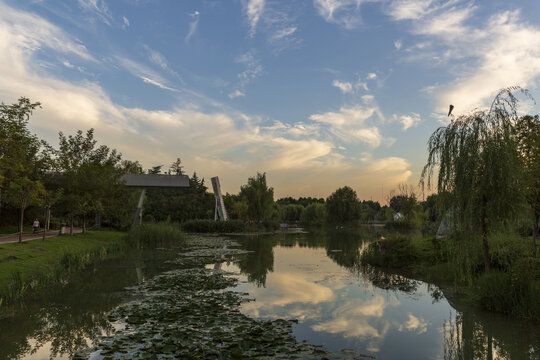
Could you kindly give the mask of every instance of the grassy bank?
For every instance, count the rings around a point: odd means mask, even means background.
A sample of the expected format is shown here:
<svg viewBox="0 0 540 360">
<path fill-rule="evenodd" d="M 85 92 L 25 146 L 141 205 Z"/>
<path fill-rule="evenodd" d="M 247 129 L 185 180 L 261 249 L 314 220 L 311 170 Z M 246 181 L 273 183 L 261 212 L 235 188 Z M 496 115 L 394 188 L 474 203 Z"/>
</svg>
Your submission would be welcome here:
<svg viewBox="0 0 540 360">
<path fill-rule="evenodd" d="M 53 238 L 49 238 L 44 241 L 40 239 L 19 243 L 0 244 L 0 305 L 20 299 L 29 291 L 38 289 L 48 284 L 62 280 L 66 274 L 81 268 L 98 259 L 103 258 L 109 254 L 120 249 L 123 245 L 126 234 L 121 232 L 107 231 L 96 231 L 85 234 L 79 234 L 72 236 L 61 236 Z"/>
<path fill-rule="evenodd" d="M 486 275 L 483 270 L 481 249 L 474 246 L 463 246 L 464 241 L 448 239 L 437 240 L 418 235 L 395 235 L 371 243 L 361 257 L 362 266 L 382 267 L 389 271 L 434 284 L 442 288 L 453 287 L 453 292 L 465 301 L 489 311 L 497 312 L 530 319 L 540 319 L 540 306 L 538 302 L 540 295 L 540 257 L 531 255 L 530 239 L 508 234 L 494 234 L 489 239 L 491 266 L 492 270 Z"/>
</svg>

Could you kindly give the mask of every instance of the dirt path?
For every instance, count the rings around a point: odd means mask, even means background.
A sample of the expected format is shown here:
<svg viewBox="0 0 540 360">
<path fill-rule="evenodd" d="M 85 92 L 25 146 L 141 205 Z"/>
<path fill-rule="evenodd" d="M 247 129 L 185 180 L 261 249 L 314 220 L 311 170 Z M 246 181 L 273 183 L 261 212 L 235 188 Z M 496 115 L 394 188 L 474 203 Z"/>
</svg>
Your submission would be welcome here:
<svg viewBox="0 0 540 360">
<path fill-rule="evenodd" d="M 0 244 L 9 243 L 15 243 L 19 241 L 19 234 L 14 235 L 0 236 Z M 23 234 L 22 241 L 27 241 L 39 239 L 42 239 L 43 235 L 43 232 L 40 232 L 36 234 Z M 59 235 L 59 230 L 49 230 L 46 234 L 46 238 L 55 237 Z M 73 233 L 81 233 L 83 228 L 78 228 L 74 227 L 73 229 Z M 69 228 L 68 233 L 69 235 Z"/>
</svg>

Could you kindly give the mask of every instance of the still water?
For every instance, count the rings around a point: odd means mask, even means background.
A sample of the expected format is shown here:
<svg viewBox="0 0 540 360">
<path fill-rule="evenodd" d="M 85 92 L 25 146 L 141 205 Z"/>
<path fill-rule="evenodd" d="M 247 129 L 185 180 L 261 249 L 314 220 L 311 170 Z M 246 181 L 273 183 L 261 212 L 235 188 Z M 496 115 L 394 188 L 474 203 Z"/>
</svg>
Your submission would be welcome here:
<svg viewBox="0 0 540 360">
<path fill-rule="evenodd" d="M 423 282 L 361 266 L 359 259 L 362 249 L 371 241 L 387 234 L 381 229 L 333 229 L 306 233 L 235 237 L 241 248 L 251 251 L 230 261 L 213 266 L 240 280 L 236 289 L 248 293 L 253 300 L 244 304 L 240 310 L 251 317 L 263 319 L 294 318 L 299 320 L 293 331 L 298 339 L 324 345 L 337 353 L 342 349 L 351 349 L 361 354 L 383 359 L 540 359 L 540 324 L 509 319 L 462 306 L 446 296 L 447 292 Z M 0 359 L 66 359 L 77 350 L 92 343 L 100 334 L 112 333 L 115 325 L 107 322 L 106 313 L 123 301 L 130 300 L 124 288 L 167 270 L 174 266 L 166 263 L 177 251 L 161 247 L 142 251 L 131 251 L 119 258 L 99 263 L 77 275 L 70 284 L 51 290 L 0 319 Z"/>
</svg>

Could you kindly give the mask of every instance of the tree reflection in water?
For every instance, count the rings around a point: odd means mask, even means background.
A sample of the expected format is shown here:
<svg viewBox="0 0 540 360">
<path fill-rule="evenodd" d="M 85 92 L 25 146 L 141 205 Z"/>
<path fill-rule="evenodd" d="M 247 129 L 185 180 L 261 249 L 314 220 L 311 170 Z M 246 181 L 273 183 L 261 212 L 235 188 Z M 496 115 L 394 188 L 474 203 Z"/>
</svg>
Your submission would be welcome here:
<svg viewBox="0 0 540 360">
<path fill-rule="evenodd" d="M 472 309 L 466 309 L 461 312 L 451 312 L 448 320 L 443 324 L 444 347 L 444 360 L 451 360 L 504 360 L 519 359 L 536 360 L 540 359 L 540 335 L 536 327 L 510 321 L 503 316 L 476 312 Z"/>
<path fill-rule="evenodd" d="M 241 273 L 247 275 L 248 281 L 257 285 L 257 287 L 265 287 L 267 273 L 273 271 L 274 259 L 273 247 L 275 242 L 266 237 L 251 236 L 243 239 L 237 239 L 244 249 L 251 252 L 238 257 L 239 262 L 238 263 Z"/>
</svg>

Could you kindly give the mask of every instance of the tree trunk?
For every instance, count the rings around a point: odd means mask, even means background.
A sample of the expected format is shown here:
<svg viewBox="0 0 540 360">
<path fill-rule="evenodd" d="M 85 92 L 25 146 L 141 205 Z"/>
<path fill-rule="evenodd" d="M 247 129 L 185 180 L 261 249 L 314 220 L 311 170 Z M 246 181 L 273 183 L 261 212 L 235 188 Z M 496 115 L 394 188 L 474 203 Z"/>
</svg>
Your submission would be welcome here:
<svg viewBox="0 0 540 360">
<path fill-rule="evenodd" d="M 23 199 L 21 203 L 20 213 L 19 224 L 19 243 L 22 243 L 22 239 L 24 220 L 24 213 L 26 205 L 26 199 Z"/>
<path fill-rule="evenodd" d="M 43 228 L 43 236 L 42 240 L 44 241 L 46 237 L 47 229 L 47 224 L 49 220 L 49 207 L 46 207 L 45 214 L 45 220 Z"/>
<path fill-rule="evenodd" d="M 73 216 L 71 216 L 70 223 L 70 236 L 74 235 L 73 234 L 73 223 L 74 219 L 73 221 Z"/>
<path fill-rule="evenodd" d="M 1 220 L 2 210 L 2 189 L 0 186 L 0 218 Z"/>
<path fill-rule="evenodd" d="M 86 215 L 83 215 L 83 221 L 82 228 L 83 234 L 86 234 Z"/>
<path fill-rule="evenodd" d="M 538 221 L 538 216 L 536 212 L 536 210 L 532 204 L 531 206 L 532 228 L 532 241 L 533 251 L 533 255 L 536 255 L 536 243 L 537 231 L 536 233 Z"/>
<path fill-rule="evenodd" d="M 487 274 L 490 270 L 490 261 L 488 241 L 487 224 L 487 210 L 486 208 L 487 204 L 487 200 L 485 196 L 484 196 L 482 200 L 482 220 L 481 222 L 482 232 L 483 252 L 485 268 L 485 271 Z"/>
</svg>

